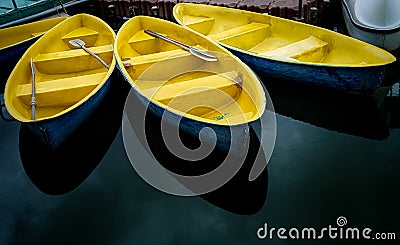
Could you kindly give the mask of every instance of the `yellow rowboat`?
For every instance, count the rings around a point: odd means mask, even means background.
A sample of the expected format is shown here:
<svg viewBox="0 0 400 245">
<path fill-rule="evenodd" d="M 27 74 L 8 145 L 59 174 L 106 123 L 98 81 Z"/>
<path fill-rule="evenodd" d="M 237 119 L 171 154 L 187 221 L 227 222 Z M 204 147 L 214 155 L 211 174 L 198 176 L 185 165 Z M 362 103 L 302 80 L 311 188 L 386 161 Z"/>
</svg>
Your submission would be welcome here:
<svg viewBox="0 0 400 245">
<path fill-rule="evenodd" d="M 80 14 L 71 17 L 56 26 L 45 34 L 26 51 L 15 67 L 7 81 L 4 96 L 6 107 L 11 116 L 30 127 L 36 135 L 40 137 L 44 142 L 52 147 L 56 148 L 84 121 L 103 99 L 107 92 L 115 64 L 113 53 L 113 44 L 115 37 L 115 33 L 105 22 L 98 18 L 87 14 Z M 103 60 L 110 67 L 107 68 L 82 48 L 73 46 L 70 41 L 79 39 L 85 43 L 85 47 Z"/>
<path fill-rule="evenodd" d="M 29 46 L 33 44 L 39 37 L 59 23 L 63 21 L 68 17 L 65 16 L 42 20 L 21 25 L 0 29 L 0 67 L 1 71 L 0 76 L 0 92 L 2 93 L 4 89 L 4 86 L 8 77 L 18 61 Z"/>
<path fill-rule="evenodd" d="M 395 62 L 396 58 L 386 51 L 364 42 L 329 30 L 298 22 L 277 17 L 242 10 L 201 4 L 180 3 L 174 6 L 173 15 L 177 22 L 190 28 L 225 46 L 261 76 L 267 76 L 309 84 L 346 92 L 368 94 L 376 90 L 382 83 L 388 71 L 389 65 Z"/>
<path fill-rule="evenodd" d="M 229 147 L 230 141 L 230 127 L 248 124 L 259 119 L 264 112 L 266 104 L 266 96 L 262 86 L 254 72 L 236 57 L 216 43 L 189 29 L 161 19 L 143 16 L 138 16 L 129 20 L 120 28 L 115 41 L 114 50 L 118 66 L 126 81 L 130 83 L 134 92 L 146 109 L 161 118 L 169 118 L 176 117 L 180 118 L 179 127 L 187 133 L 197 135 L 203 127 L 211 127 L 222 141 L 216 144 Z M 145 30 L 150 30 L 161 35 L 186 44 L 216 56 L 219 61 L 206 61 L 175 45 L 146 33 Z"/>
</svg>

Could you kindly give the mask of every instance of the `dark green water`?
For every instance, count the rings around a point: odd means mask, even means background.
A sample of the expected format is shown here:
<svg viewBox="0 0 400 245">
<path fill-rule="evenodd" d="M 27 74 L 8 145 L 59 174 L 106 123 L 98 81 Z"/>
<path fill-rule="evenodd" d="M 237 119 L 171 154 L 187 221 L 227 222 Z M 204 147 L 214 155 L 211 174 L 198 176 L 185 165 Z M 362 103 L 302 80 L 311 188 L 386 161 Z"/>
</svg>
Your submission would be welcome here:
<svg viewBox="0 0 400 245">
<path fill-rule="evenodd" d="M 128 87 L 117 85 L 113 90 L 113 94 L 95 115 L 73 135 L 66 145 L 56 152 L 48 151 L 28 131 L 17 122 L 0 122 L 0 244 L 216 244 L 355 244 L 355 239 L 331 239 L 326 235 L 324 240 L 307 240 L 279 239 L 275 233 L 272 239 L 259 240 L 257 230 L 267 222 L 269 228 L 311 227 L 319 230 L 330 225 L 337 227 L 337 218 L 343 215 L 347 220 L 347 227 L 363 229 L 367 227 L 372 229 L 372 233 L 396 233 L 397 240 L 388 243 L 397 245 L 400 238 L 400 202 L 399 197 L 400 177 L 400 101 L 399 97 L 387 98 L 378 106 L 375 98 L 335 93 L 280 81 L 270 82 L 264 79 L 277 113 L 277 135 L 276 144 L 262 181 L 253 186 L 243 182 L 206 197 L 180 197 L 167 194 L 152 187 L 139 177 L 133 168 L 125 152 L 120 125 L 124 100 Z M 387 243 L 374 240 L 360 240 L 358 244 Z M 255 208 L 257 213 L 250 215 L 239 215 L 232 211 L 244 213 Z"/>
<path fill-rule="evenodd" d="M 132 167 L 125 153 L 120 126 L 124 96 L 127 92 L 127 86 L 114 88 L 114 94 L 92 120 L 98 123 L 83 126 L 68 146 L 55 153 L 50 153 L 38 143 L 20 123 L 0 121 L 0 156 L 0 244 L 290 244 L 294 243 L 315 244 L 353 244 L 355 240 L 326 239 L 322 242 L 310 240 L 297 241 L 274 238 L 261 240 L 257 238 L 257 230 L 267 222 L 270 228 L 312 227 L 319 229 L 331 225 L 335 226 L 337 217 L 344 216 L 347 220 L 347 227 L 359 228 L 370 227 L 373 232 L 395 232 L 398 240 L 400 235 L 399 213 L 400 131 L 395 117 L 400 111 L 399 98 L 386 99 L 379 108 L 374 97 L 367 97 L 339 94 L 278 81 L 273 81 L 267 88 L 271 95 L 277 114 L 277 137 L 275 147 L 267 168 L 268 181 L 251 189 L 261 196 L 267 193 L 266 200 L 262 199 L 261 207 L 254 215 L 239 215 L 226 210 L 223 202 L 217 206 L 205 198 L 195 197 L 179 197 L 167 194 L 153 188 L 140 178 Z M 237 209 L 245 209 L 252 206 L 253 201 L 242 197 L 241 193 L 250 191 L 239 187 L 236 191 L 218 193 L 220 199 L 228 198 L 231 206 L 234 201 Z M 390 126 L 387 115 L 390 111 Z M 364 240 L 359 244 L 369 244 Z"/>
</svg>

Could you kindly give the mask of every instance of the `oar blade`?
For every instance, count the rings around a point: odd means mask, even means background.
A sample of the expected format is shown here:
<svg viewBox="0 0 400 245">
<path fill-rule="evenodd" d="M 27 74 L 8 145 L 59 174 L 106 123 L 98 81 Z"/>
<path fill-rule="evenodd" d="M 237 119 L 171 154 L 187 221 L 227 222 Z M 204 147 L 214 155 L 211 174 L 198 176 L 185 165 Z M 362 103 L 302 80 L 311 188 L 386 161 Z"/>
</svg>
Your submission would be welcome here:
<svg viewBox="0 0 400 245">
<path fill-rule="evenodd" d="M 213 62 L 218 61 L 217 57 L 207 52 L 191 47 L 190 46 L 189 50 L 191 54 L 206 61 Z"/>
<path fill-rule="evenodd" d="M 70 40 L 69 42 L 72 46 L 76 47 L 80 47 L 85 46 L 85 42 L 83 40 L 77 39 L 72 39 L 74 40 Z"/>
</svg>

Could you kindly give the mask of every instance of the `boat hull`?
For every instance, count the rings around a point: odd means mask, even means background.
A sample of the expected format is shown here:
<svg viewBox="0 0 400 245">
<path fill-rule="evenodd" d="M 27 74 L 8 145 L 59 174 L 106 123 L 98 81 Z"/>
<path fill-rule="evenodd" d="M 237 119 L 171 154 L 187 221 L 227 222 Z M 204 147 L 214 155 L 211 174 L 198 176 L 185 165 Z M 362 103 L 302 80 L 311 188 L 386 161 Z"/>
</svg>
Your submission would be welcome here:
<svg viewBox="0 0 400 245">
<path fill-rule="evenodd" d="M 290 81 L 324 88 L 342 92 L 362 94 L 371 94 L 383 83 L 386 72 L 386 67 L 363 67 L 357 68 L 351 67 L 317 66 L 284 62 L 278 60 L 268 59 L 243 52 L 239 50 L 227 47 L 232 53 L 238 57 L 257 73 L 262 77 L 272 77 L 278 79 Z"/>
<path fill-rule="evenodd" d="M 113 75 L 111 75 L 100 89 L 92 96 L 89 99 L 73 110 L 56 118 L 46 120 L 37 122 L 31 122 L 25 123 L 29 128 L 40 140 L 50 148 L 55 149 L 59 147 L 83 122 L 89 118 L 106 96 L 108 94 L 111 82 L 115 79 L 115 72 L 113 72 Z"/>
<path fill-rule="evenodd" d="M 389 51 L 394 51 L 400 48 L 400 23 L 397 27 L 389 28 L 378 28 L 371 25 L 364 24 L 357 19 L 354 8 L 356 0 L 349 1 L 347 0 L 342 0 L 342 11 L 344 19 L 345 25 L 349 35 L 355 38 L 369 43 L 382 48 Z M 364 2 L 361 4 L 365 4 Z"/>
</svg>

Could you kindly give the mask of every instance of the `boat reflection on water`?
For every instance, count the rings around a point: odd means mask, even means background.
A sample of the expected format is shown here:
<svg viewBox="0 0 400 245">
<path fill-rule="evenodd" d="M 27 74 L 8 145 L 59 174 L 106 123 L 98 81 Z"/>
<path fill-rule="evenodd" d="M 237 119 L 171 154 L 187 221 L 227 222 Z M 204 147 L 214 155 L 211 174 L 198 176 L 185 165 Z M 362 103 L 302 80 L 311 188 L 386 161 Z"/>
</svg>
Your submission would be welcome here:
<svg viewBox="0 0 400 245">
<path fill-rule="evenodd" d="M 120 83 L 121 79 L 117 78 L 111 84 L 110 91 L 97 109 L 89 117 L 59 148 L 54 150 L 49 148 L 38 139 L 25 125 L 21 125 L 19 135 L 19 151 L 22 164 L 27 175 L 34 185 L 43 192 L 50 195 L 61 195 L 70 192 L 79 186 L 91 173 L 98 165 L 112 143 L 120 128 L 123 108 L 126 96 L 129 90 L 129 86 L 125 83 Z M 119 76 L 119 72 L 114 72 L 112 76 Z"/>
<path fill-rule="evenodd" d="M 386 88 L 382 88 L 382 91 L 376 93 L 376 96 L 369 96 L 346 93 L 342 93 L 299 84 L 291 81 L 281 81 L 269 79 L 267 80 L 262 78 L 263 81 L 268 81 L 265 85 L 270 93 L 273 101 L 276 113 L 307 123 L 330 130 L 342 133 L 375 140 L 383 140 L 389 137 L 390 134 L 386 116 L 379 105 L 383 99 L 378 97 L 385 97 Z"/>
<path fill-rule="evenodd" d="M 203 159 L 189 160 L 174 153 L 168 145 L 164 130 L 173 130 L 174 126 L 162 125 L 164 120 L 147 109 L 144 120 L 136 115 L 142 115 L 138 110 L 145 108 L 137 108 L 140 104 L 136 95 L 131 92 L 128 96 L 126 105 L 123 126 L 124 145 L 132 165 L 139 175 L 149 184 L 167 193 L 185 196 L 199 196 L 210 203 L 232 213 L 243 215 L 255 214 L 262 208 L 267 197 L 268 181 L 267 166 L 253 181 L 249 181 L 249 175 L 254 165 L 266 165 L 266 158 L 258 137 L 260 126 L 260 121 L 255 121 L 249 128 L 248 148 L 243 154 L 238 152 L 232 153 L 239 157 L 226 163 L 231 166 L 236 166 L 235 160 L 243 162 L 236 174 L 223 185 L 208 192 L 201 193 L 197 191 L 197 186 L 191 182 L 185 182 L 186 178 L 204 176 L 222 166 L 230 153 L 215 146 Z M 196 150 L 206 143 L 200 139 L 199 132 L 187 133 L 183 130 L 179 130 L 179 139 L 187 149 Z M 167 181 L 169 186 L 165 189 L 146 174 L 145 171 L 154 176 L 157 181 L 164 182 L 161 179 L 172 179 Z M 185 189 L 189 194 L 183 194 L 171 191 L 169 188 L 177 190 Z M 129 112 L 134 108 L 127 105 L 134 105 L 135 114 Z M 152 170 L 143 170 L 142 163 L 144 167 Z M 126 149 L 131 146 L 134 150 Z M 143 146 L 140 150 L 137 145 Z M 177 175 L 184 178 L 176 178 Z M 149 167 L 154 164 L 155 168 Z"/>
<path fill-rule="evenodd" d="M 232 179 L 224 185 L 214 191 L 201 195 L 202 198 L 217 206 L 238 214 L 255 214 L 262 208 L 267 197 L 268 181 L 268 173 L 267 166 L 259 176 L 259 177 L 252 181 L 248 180 L 251 169 L 255 165 L 267 164 L 263 149 L 253 127 L 250 127 L 250 140 L 249 149 L 242 167 Z M 260 149 L 261 153 L 257 153 Z"/>
<path fill-rule="evenodd" d="M 385 98 L 383 102 L 381 107 L 387 116 L 388 123 L 390 128 L 397 129 L 395 128 L 400 128 L 400 81 L 392 86 L 388 94 Z"/>
</svg>

